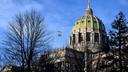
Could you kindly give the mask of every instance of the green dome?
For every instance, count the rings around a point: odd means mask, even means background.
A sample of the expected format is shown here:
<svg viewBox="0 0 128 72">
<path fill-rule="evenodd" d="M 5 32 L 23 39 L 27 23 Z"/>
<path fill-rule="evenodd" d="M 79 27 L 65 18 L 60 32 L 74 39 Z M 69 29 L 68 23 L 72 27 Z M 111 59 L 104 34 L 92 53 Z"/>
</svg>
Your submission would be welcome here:
<svg viewBox="0 0 128 72">
<path fill-rule="evenodd" d="M 85 31 L 85 30 L 89 32 L 91 32 L 93 30 L 94 31 L 105 32 L 105 28 L 103 23 L 100 19 L 95 16 L 85 16 L 81 17 L 78 21 L 76 21 L 73 27 L 73 28 L 72 32 L 77 32 L 75 31 L 80 32 L 78 31 L 83 32 Z"/>
<path fill-rule="evenodd" d="M 88 6 L 86 10 L 86 14 L 85 12 L 86 15 L 82 17 L 78 20 L 76 21 L 73 27 L 71 36 L 70 37 L 69 46 L 72 48 L 74 48 L 79 51 L 85 51 L 86 47 L 87 48 L 93 52 L 96 52 L 102 50 L 103 46 L 105 46 L 107 43 L 107 38 L 104 24 L 103 23 L 99 18 L 93 15 L 93 12 L 91 8 L 90 7 L 90 0 L 88 0 Z"/>
</svg>

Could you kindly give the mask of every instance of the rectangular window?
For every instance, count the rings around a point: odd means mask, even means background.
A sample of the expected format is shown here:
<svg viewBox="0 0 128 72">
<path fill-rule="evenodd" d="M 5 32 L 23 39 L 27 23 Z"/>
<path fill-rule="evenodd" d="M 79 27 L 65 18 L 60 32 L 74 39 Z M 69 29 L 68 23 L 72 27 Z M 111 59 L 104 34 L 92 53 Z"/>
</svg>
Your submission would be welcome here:
<svg viewBox="0 0 128 72">
<path fill-rule="evenodd" d="M 90 33 L 88 31 L 86 34 L 86 41 L 90 41 Z"/>
<path fill-rule="evenodd" d="M 100 34 L 96 33 L 94 35 L 94 40 L 95 42 L 99 42 L 99 35 Z"/>
<path fill-rule="evenodd" d="M 75 34 L 73 34 L 73 44 L 75 44 Z"/>
<path fill-rule="evenodd" d="M 72 37 L 70 35 L 70 46 L 72 43 Z"/>
<path fill-rule="evenodd" d="M 78 40 L 79 38 L 79 42 L 80 44 L 83 39 L 82 38 L 82 33 L 79 32 L 79 36 Z"/>
</svg>

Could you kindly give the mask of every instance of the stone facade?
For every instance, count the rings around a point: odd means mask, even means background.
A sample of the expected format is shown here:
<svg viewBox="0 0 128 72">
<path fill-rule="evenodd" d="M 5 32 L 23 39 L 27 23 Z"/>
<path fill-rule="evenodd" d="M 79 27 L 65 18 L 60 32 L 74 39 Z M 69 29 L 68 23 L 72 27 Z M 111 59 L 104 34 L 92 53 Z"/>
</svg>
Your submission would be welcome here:
<svg viewBox="0 0 128 72">
<path fill-rule="evenodd" d="M 35 66 L 35 68 L 32 69 L 39 70 L 38 72 L 43 72 L 41 71 L 48 72 L 81 72 L 85 71 L 83 70 L 84 68 L 84 64 L 82 63 L 84 63 L 83 59 L 84 57 L 84 53 L 82 52 L 77 51 L 73 49 L 68 48 L 64 48 L 62 49 L 58 49 L 54 51 L 45 53 L 46 54 L 43 54 L 40 60 L 41 63 L 38 62 L 33 65 L 37 64 L 39 66 Z M 36 67 L 37 67 L 41 67 L 37 69 Z"/>
<path fill-rule="evenodd" d="M 37 72 L 43 72 L 41 71 L 46 72 L 86 72 L 84 71 L 89 72 L 97 72 L 95 71 L 102 72 L 109 72 L 109 67 L 105 69 L 101 70 L 99 70 L 101 66 L 102 68 L 102 63 L 105 63 L 106 66 L 108 63 L 108 61 L 105 61 L 105 57 L 106 58 L 112 55 L 107 54 L 109 53 L 101 52 L 91 52 L 90 50 L 86 50 L 86 52 L 78 51 L 71 48 L 70 48 L 66 47 L 68 48 L 58 49 L 57 50 L 50 52 L 48 52 L 42 55 L 41 60 L 40 58 L 39 62 L 35 62 L 33 65 L 33 68 L 31 69 L 35 69 L 32 71 Z"/>
</svg>

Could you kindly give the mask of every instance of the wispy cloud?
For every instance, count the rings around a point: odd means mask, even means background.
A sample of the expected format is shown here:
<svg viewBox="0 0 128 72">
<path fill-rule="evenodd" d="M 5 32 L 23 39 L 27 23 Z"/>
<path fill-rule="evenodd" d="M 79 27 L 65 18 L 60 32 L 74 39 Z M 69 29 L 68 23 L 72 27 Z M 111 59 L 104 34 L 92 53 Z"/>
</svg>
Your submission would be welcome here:
<svg viewBox="0 0 128 72">
<path fill-rule="evenodd" d="M 23 12 L 27 10 L 34 9 L 40 10 L 44 7 L 43 6 L 36 2 L 31 0 L 32 1 L 28 0 L 0 0 L 0 28 L 6 28 L 8 24 L 8 20 L 9 22 L 14 16 L 15 15 L 19 13 L 19 12 Z"/>
<path fill-rule="evenodd" d="M 0 35 L 1 33 L 0 38 L 3 38 L 4 34 L 4 32 L 6 32 L 7 31 L 8 23 L 9 22 L 13 20 L 16 14 L 20 13 L 18 12 L 23 12 L 27 10 L 34 9 L 38 10 L 38 11 L 42 12 L 43 16 L 44 16 L 46 21 L 45 21 L 48 26 L 49 30 L 54 32 L 55 33 L 60 30 L 61 31 L 63 31 L 63 35 L 64 33 L 66 37 L 67 34 L 65 34 L 66 30 L 65 29 L 69 30 L 67 29 L 70 29 L 65 25 L 71 25 L 69 21 L 70 20 L 72 20 L 68 17 L 72 14 L 67 13 L 69 12 L 65 13 L 65 12 L 67 8 L 67 7 L 66 3 L 64 3 L 58 0 L 49 0 L 51 1 L 47 0 L 0 0 Z M 68 11 L 69 11 L 74 9 L 68 9 Z"/>
<path fill-rule="evenodd" d="M 122 5 L 128 6 L 128 0 L 119 0 Z"/>
</svg>

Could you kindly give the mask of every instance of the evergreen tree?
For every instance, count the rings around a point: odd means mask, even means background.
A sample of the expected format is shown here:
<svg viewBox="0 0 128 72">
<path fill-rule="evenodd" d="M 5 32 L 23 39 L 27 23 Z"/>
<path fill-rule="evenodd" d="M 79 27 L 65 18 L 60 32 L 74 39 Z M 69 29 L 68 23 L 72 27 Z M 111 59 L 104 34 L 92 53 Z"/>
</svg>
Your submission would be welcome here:
<svg viewBox="0 0 128 72">
<path fill-rule="evenodd" d="M 113 56 L 116 56 L 113 58 L 117 58 L 115 59 L 114 60 L 114 65 L 116 65 L 116 67 L 114 66 L 112 67 L 116 70 L 114 71 L 118 71 L 122 72 L 126 71 L 126 68 L 124 66 L 124 62 L 123 64 L 124 60 L 124 52 L 122 50 L 126 48 L 127 42 L 126 38 L 128 37 L 127 34 L 128 30 L 127 21 L 124 14 L 122 12 L 118 12 L 120 13 L 116 16 L 116 18 L 112 23 L 112 30 L 110 32 L 110 48 L 111 48 L 113 52 Z"/>
</svg>

